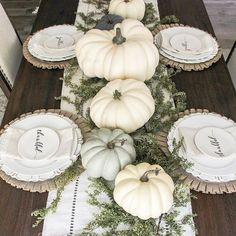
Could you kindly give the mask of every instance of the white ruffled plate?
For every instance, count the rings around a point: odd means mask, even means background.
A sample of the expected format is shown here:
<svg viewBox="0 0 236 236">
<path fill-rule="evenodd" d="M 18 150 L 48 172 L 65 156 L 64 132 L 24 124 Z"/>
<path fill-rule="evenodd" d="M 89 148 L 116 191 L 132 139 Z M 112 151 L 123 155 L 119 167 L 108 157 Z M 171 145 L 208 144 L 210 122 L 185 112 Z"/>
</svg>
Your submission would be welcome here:
<svg viewBox="0 0 236 236">
<path fill-rule="evenodd" d="M 160 54 L 167 58 L 168 58 L 174 61 L 183 63 L 192 64 L 205 62 L 210 60 L 216 56 L 219 50 L 212 52 L 212 54 L 207 53 L 206 55 L 196 56 L 196 58 L 192 57 L 184 58 L 186 59 L 180 58 L 179 58 L 177 53 L 173 53 L 169 51 L 164 51 L 161 47 L 159 50 Z"/>
<path fill-rule="evenodd" d="M 30 160 L 21 160 L 10 158 L 5 158 L 2 154 L 0 157 L 0 165 L 1 169 L 8 175 L 18 180 L 35 182 L 48 180 L 64 172 L 64 170 L 70 166 L 77 158 L 79 154 L 81 149 L 82 139 L 82 135 L 80 130 L 74 122 L 67 117 L 54 113 L 41 113 L 37 114 L 32 114 L 23 118 L 18 120 L 11 124 L 11 126 L 16 128 L 21 129 L 29 130 L 39 126 L 44 127 L 48 127 L 56 131 L 57 130 L 68 128 L 70 127 L 74 128 L 74 139 L 72 147 L 72 155 L 67 158 L 53 160 L 53 155 L 50 159 L 36 160 L 38 161 Z M 0 137 L 0 138 L 4 138 L 4 132 Z"/>
<path fill-rule="evenodd" d="M 28 45 L 28 49 L 31 54 L 39 59 L 48 61 L 52 61 L 67 60 L 75 57 L 75 48 L 76 44 L 79 39 L 83 34 L 82 32 L 78 32 L 75 26 L 71 25 L 58 25 L 56 26 L 49 27 L 39 31 L 33 35 L 29 41 Z"/>
<path fill-rule="evenodd" d="M 218 44 L 216 40 L 209 34 L 206 32 L 196 28 L 187 26 L 176 26 L 178 27 L 173 27 L 165 29 L 161 31 L 162 39 L 162 47 L 171 51 L 176 52 L 182 53 L 183 55 L 188 54 L 199 54 L 203 53 L 208 52 L 217 48 Z M 189 46 L 188 50 L 185 50 L 186 42 Z M 194 37 L 195 41 L 193 43 L 193 39 Z M 194 43 L 198 43 L 195 46 Z"/>
<path fill-rule="evenodd" d="M 194 164 L 191 168 L 186 171 L 197 177 L 206 181 L 215 182 L 228 182 L 226 181 L 236 180 L 236 155 L 227 156 L 224 158 L 216 158 L 208 155 L 194 156 L 187 155 L 184 149 L 185 148 L 181 148 L 178 154 Z M 209 127 L 215 127 L 223 129 L 234 126 L 236 125 L 234 121 L 218 114 L 208 113 L 195 113 L 193 114 L 187 115 L 180 119 L 175 122 L 168 135 L 167 140 L 169 150 L 173 152 L 173 141 L 179 142 L 181 139 L 179 132 L 179 128 L 183 127 L 187 128 L 191 128 L 198 129 Z"/>
</svg>

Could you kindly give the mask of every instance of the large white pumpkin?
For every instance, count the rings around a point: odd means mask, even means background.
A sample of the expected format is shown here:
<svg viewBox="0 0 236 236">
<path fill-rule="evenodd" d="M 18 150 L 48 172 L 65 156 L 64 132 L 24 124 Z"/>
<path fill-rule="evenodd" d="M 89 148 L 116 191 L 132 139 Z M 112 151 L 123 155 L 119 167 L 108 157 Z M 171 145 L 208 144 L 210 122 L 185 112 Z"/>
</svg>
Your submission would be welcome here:
<svg viewBox="0 0 236 236">
<path fill-rule="evenodd" d="M 107 31 L 105 30 L 93 29 L 87 32 L 78 42 L 76 46 L 76 54 L 79 65 L 85 74 L 86 76 L 104 78 L 109 80 L 133 78 L 142 81 L 150 79 L 152 77 L 159 62 L 159 54 L 157 49 L 153 42 L 153 37 L 150 31 L 139 21 L 131 19 L 127 19 L 120 23 L 116 24 L 113 30 Z"/>
<path fill-rule="evenodd" d="M 135 166 L 131 165 L 126 166 L 117 176 L 115 180 L 115 187 L 113 195 L 116 202 L 119 205 L 127 212 L 144 220 L 151 218 L 158 218 L 162 213 L 166 213 L 171 207 L 173 203 L 173 198 L 174 184 L 172 179 L 169 175 L 165 173 L 161 166 L 157 165 L 151 165 L 147 163 L 142 163 Z"/>
<path fill-rule="evenodd" d="M 140 20 L 142 20 L 144 16 L 145 12 L 145 4 L 143 0 L 111 0 L 109 6 L 109 13 L 119 15 L 125 18 L 130 18 Z"/>
<path fill-rule="evenodd" d="M 97 178 L 98 177 L 102 177 L 108 181 L 114 180 L 119 171 L 127 165 L 131 163 L 135 160 L 136 156 L 135 150 L 133 146 L 133 141 L 130 136 L 119 129 L 111 130 L 104 128 L 100 129 L 92 130 L 92 134 L 90 137 L 82 146 L 81 152 L 82 164 L 85 168 L 90 176 Z"/>
<path fill-rule="evenodd" d="M 155 109 L 155 103 L 153 98 L 149 89 L 144 82 L 131 79 L 125 80 L 115 80 L 110 82 L 104 87 L 100 90 L 92 100 L 90 107 L 90 116 L 93 121 L 97 127 L 118 128 L 122 129 L 127 133 L 133 132 L 144 125 L 150 118 L 153 114 Z"/>
</svg>

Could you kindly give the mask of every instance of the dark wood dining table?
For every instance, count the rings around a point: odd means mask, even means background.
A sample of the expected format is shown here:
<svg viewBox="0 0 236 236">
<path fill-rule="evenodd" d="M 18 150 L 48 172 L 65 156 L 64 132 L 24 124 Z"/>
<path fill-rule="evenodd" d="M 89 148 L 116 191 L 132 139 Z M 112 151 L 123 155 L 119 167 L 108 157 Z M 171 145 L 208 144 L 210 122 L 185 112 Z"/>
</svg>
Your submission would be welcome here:
<svg viewBox="0 0 236 236">
<path fill-rule="evenodd" d="M 175 75 L 173 79 L 177 86 L 178 90 L 186 92 L 188 98 L 187 103 L 188 108 L 204 108 L 221 114 L 231 118 L 236 121 L 236 94 L 225 62 L 223 56 L 218 62 L 208 69 L 200 72 L 181 72 Z M 59 108 L 61 103 L 53 98 L 61 94 L 62 83 L 59 79 L 63 74 L 63 70 L 45 70 L 34 67 L 24 59 L 23 59 L 8 103 L 2 125 L 6 124 L 18 116 L 24 113 L 39 109 Z M 45 207 L 47 199 L 47 193 L 32 193 L 17 189 L 11 186 L 0 179 L 0 236 L 37 236 L 41 234 L 42 228 L 42 224 L 36 228 L 31 228 L 35 220 L 31 217 L 31 213 L 34 209 Z M 236 194 L 231 194 L 213 195 L 200 193 L 192 191 L 197 198 L 192 203 L 193 212 L 198 215 L 195 219 L 195 223 L 200 236 L 236 236 Z M 159 9 L 161 18 L 167 15 L 174 15 L 178 17 L 181 23 L 200 28 L 214 35 L 214 32 L 204 5 L 202 0 L 158 0 Z M 43 28 L 57 24 L 74 24 L 76 12 L 79 0 L 42 0 L 40 6 L 38 14 L 33 27 L 32 33 L 37 31 Z M 60 224 L 60 222 L 55 222 L 55 224 Z"/>
</svg>

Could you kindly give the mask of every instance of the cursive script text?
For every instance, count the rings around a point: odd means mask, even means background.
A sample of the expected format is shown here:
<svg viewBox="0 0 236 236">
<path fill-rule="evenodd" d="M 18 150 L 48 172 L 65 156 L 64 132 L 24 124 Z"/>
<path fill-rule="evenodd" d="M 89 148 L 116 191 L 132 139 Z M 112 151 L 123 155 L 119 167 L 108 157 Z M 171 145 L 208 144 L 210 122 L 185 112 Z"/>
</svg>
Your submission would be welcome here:
<svg viewBox="0 0 236 236">
<path fill-rule="evenodd" d="M 36 152 L 40 152 L 42 153 L 43 148 L 43 144 L 41 140 L 41 137 L 45 135 L 43 134 L 41 129 L 37 129 L 36 138 L 35 144 L 34 147 L 35 145 L 35 150 Z"/>
<path fill-rule="evenodd" d="M 216 151 L 214 153 L 218 155 L 220 157 L 224 157 L 224 153 L 222 151 L 219 141 L 217 140 L 218 139 L 212 136 L 208 136 L 208 137 L 210 140 L 210 144 L 216 148 Z"/>
</svg>

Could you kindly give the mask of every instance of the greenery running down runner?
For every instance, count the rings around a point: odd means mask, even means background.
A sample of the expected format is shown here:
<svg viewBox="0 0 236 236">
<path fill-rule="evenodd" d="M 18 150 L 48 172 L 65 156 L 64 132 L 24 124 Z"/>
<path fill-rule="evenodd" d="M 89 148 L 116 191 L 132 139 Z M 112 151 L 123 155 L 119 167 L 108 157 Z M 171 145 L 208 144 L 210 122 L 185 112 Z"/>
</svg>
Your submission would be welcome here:
<svg viewBox="0 0 236 236">
<path fill-rule="evenodd" d="M 153 219 L 143 220 L 124 211 L 113 199 L 113 190 L 111 184 L 101 178 L 96 179 L 90 178 L 91 184 L 89 190 L 89 204 L 96 206 L 100 209 L 94 216 L 93 220 L 86 226 L 80 235 L 97 235 L 95 231 L 99 228 L 105 229 L 103 235 L 132 236 L 176 235 L 181 236 L 184 232 L 184 225 L 190 225 L 194 229 L 193 219 L 194 215 L 188 214 L 180 217 L 180 208 L 185 206 L 190 203 L 191 196 L 188 187 L 183 185 L 179 179 L 182 169 L 188 168 L 192 165 L 184 159 L 178 156 L 178 150 L 182 144 L 176 144 L 173 153 L 164 153 L 157 143 L 155 135 L 160 131 L 168 131 L 176 120 L 179 112 L 185 110 L 186 106 L 186 98 L 184 93 L 177 90 L 174 84 L 170 78 L 178 72 L 171 68 L 168 68 L 160 62 L 152 79 L 145 82 L 151 91 L 152 95 L 155 100 L 155 113 L 147 123 L 141 128 L 131 134 L 134 141 L 134 146 L 136 150 L 137 156 L 134 164 L 145 162 L 162 166 L 166 173 L 170 175 L 174 181 L 175 185 L 174 198 L 174 204 L 169 212 L 161 215 L 158 219 Z M 80 85 L 73 83 L 72 78 L 78 69 L 77 61 L 74 59 L 65 71 L 64 80 L 65 86 L 70 87 L 70 92 L 76 96 L 74 101 L 67 97 L 60 97 L 55 99 L 62 99 L 74 105 L 79 115 L 84 115 L 84 105 L 87 101 L 95 96 L 100 89 L 106 85 L 107 81 L 103 79 L 95 78 L 88 79 L 87 77 L 80 78 Z M 61 175 L 56 177 L 56 181 L 60 183 L 61 187 L 57 190 L 57 195 L 49 207 L 37 210 L 31 214 L 36 217 L 36 223 L 32 226 L 36 226 L 51 212 L 56 212 L 57 206 L 60 201 L 65 186 L 84 171 L 81 164 L 80 157 L 76 162 Z M 99 12 L 89 12 L 87 16 L 82 13 L 78 13 L 80 17 L 80 23 L 77 22 L 77 29 L 85 32 L 92 28 L 96 25 L 98 19 L 108 12 L 109 0 L 86 0 L 87 3 L 95 5 Z M 151 31 L 160 24 L 167 23 L 174 23 L 178 22 L 175 16 L 169 16 L 160 21 L 158 17 L 152 3 L 147 3 L 145 15 L 142 21 Z M 101 193 L 105 193 L 109 198 L 110 202 L 99 202 L 98 197 Z M 88 113 L 86 113 L 86 118 L 92 129 L 96 127 L 91 120 Z M 125 230 L 119 229 L 120 225 L 127 226 Z"/>
</svg>

